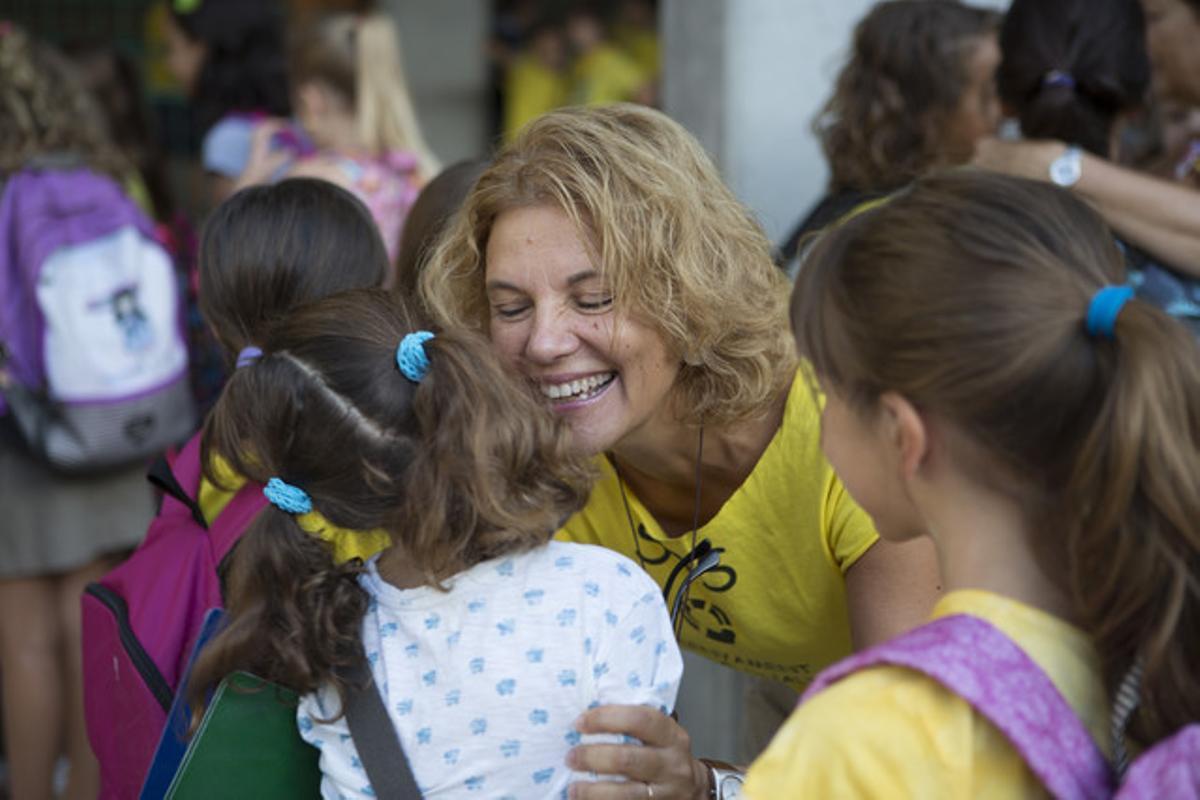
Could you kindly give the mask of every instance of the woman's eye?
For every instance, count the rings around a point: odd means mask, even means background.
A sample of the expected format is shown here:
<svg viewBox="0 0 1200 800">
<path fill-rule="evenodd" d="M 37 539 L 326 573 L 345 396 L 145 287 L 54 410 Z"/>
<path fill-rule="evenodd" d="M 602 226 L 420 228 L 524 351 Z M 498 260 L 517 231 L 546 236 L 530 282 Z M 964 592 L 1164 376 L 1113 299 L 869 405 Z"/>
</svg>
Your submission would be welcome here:
<svg viewBox="0 0 1200 800">
<path fill-rule="evenodd" d="M 594 297 L 581 298 L 577 302 L 579 307 L 587 311 L 600 311 L 612 305 L 612 296 L 600 296 Z"/>
<path fill-rule="evenodd" d="M 493 307 L 493 312 L 496 316 L 507 319 L 517 318 L 528 309 L 528 305 L 502 305 Z"/>
</svg>

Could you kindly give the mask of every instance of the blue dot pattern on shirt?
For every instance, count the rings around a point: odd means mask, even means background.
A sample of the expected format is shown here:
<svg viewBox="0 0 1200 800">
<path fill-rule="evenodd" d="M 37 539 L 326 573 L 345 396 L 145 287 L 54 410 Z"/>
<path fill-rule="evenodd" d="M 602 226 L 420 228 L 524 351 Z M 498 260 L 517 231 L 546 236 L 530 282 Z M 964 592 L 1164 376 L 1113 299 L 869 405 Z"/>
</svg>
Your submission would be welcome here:
<svg viewBox="0 0 1200 800">
<path fill-rule="evenodd" d="M 369 662 L 425 797 L 565 797 L 570 782 L 589 779 L 566 768 L 566 752 L 587 741 L 620 741 L 620 737 L 582 737 L 571 725 L 583 710 L 607 703 L 640 703 L 667 710 L 673 706 L 682 664 L 659 591 L 652 581 L 627 559 L 601 548 L 555 542 L 538 550 L 482 564 L 450 580 L 450 591 L 398 590 L 383 583 L 372 563 L 361 580 L 371 597 L 362 633 Z M 328 687 L 303 699 L 296 720 L 302 736 L 321 750 L 324 798 L 372 796 L 344 721 L 320 723 L 317 708 L 337 708 L 336 694 Z"/>
</svg>

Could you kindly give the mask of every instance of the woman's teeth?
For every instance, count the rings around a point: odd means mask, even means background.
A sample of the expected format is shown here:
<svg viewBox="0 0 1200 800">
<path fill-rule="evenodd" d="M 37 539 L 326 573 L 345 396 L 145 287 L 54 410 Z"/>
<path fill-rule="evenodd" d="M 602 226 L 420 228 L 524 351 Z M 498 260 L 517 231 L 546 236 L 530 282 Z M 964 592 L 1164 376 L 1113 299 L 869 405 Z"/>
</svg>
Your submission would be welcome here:
<svg viewBox="0 0 1200 800">
<path fill-rule="evenodd" d="M 568 382 L 556 384 L 540 384 L 541 391 L 549 399 L 561 401 L 571 401 L 588 399 L 595 395 L 615 377 L 615 371 Z"/>
</svg>

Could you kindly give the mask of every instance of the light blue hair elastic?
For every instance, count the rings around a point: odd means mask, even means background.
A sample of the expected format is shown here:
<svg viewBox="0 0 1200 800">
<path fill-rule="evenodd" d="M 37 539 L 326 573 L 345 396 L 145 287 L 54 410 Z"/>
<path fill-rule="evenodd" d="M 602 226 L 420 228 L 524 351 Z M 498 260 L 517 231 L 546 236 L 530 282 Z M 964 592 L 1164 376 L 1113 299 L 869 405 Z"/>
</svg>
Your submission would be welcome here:
<svg viewBox="0 0 1200 800">
<path fill-rule="evenodd" d="M 412 382 L 419 383 L 425 375 L 430 363 L 424 347 L 425 342 L 434 338 L 435 334 L 428 331 L 417 331 L 404 336 L 397 350 L 396 357 L 396 362 L 402 374 Z"/>
<path fill-rule="evenodd" d="M 253 346 L 247 346 L 238 353 L 236 361 L 236 367 L 241 368 L 250 365 L 259 359 L 263 354 L 260 348 Z"/>
<path fill-rule="evenodd" d="M 308 494 L 300 488 L 289 484 L 277 477 L 271 477 L 262 491 L 264 496 L 276 507 L 288 513 L 300 515 L 310 513 L 313 509 L 312 501 Z"/>
<path fill-rule="evenodd" d="M 1086 319 L 1086 330 L 1089 335 L 1110 339 L 1114 338 L 1116 320 L 1124 306 L 1134 295 L 1133 288 L 1126 286 L 1109 286 L 1101 289 L 1094 295 L 1088 307 Z"/>
</svg>

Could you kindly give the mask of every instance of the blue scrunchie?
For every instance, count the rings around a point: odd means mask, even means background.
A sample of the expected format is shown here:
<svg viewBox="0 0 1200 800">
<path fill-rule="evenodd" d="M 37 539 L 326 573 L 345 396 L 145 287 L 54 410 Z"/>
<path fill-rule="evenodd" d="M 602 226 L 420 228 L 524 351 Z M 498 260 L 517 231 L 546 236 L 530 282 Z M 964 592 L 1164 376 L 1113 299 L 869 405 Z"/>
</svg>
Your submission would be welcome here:
<svg viewBox="0 0 1200 800">
<path fill-rule="evenodd" d="M 1109 339 L 1114 338 L 1116 321 L 1125 304 L 1134 296 L 1133 288 L 1126 286 L 1109 286 L 1101 289 L 1094 295 L 1088 307 L 1085 325 L 1088 335 Z"/>
<path fill-rule="evenodd" d="M 313 509 L 312 501 L 308 494 L 300 488 L 289 484 L 277 477 L 271 477 L 262 491 L 264 496 L 276 507 L 288 513 L 295 514 L 309 514 Z"/>
<path fill-rule="evenodd" d="M 434 338 L 434 333 L 427 331 L 417 331 L 404 336 L 397 350 L 396 357 L 396 362 L 402 374 L 412 382 L 419 383 L 425 375 L 430 363 L 424 347 L 425 342 Z"/>
</svg>

